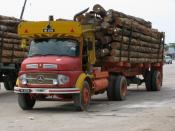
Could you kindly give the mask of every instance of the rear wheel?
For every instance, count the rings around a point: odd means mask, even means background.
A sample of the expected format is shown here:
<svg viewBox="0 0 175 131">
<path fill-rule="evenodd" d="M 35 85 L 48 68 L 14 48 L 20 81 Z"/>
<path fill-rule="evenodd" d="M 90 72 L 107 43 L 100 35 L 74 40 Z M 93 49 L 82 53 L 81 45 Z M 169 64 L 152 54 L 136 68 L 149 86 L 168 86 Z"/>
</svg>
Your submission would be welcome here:
<svg viewBox="0 0 175 131">
<path fill-rule="evenodd" d="M 35 104 L 36 100 L 32 98 L 29 94 L 18 94 L 18 103 L 20 107 L 24 110 L 31 110 Z"/>
<path fill-rule="evenodd" d="M 152 77 L 152 91 L 160 91 L 162 84 L 162 76 L 160 72 L 155 70 L 154 72 L 153 70 Z"/>
<path fill-rule="evenodd" d="M 90 106 L 91 96 L 90 87 L 88 82 L 86 81 L 84 81 L 83 87 L 80 93 L 81 94 L 77 94 L 72 97 L 74 97 L 73 100 L 74 98 L 74 103 L 76 107 L 76 109 L 80 111 L 84 111 L 88 110 L 89 104 Z"/>
<path fill-rule="evenodd" d="M 115 76 L 111 75 L 109 78 L 109 84 L 107 90 L 107 94 L 108 100 L 112 100 L 110 101 L 114 100 L 114 86 Z"/>
<path fill-rule="evenodd" d="M 4 86 L 6 90 L 14 90 L 14 88 L 16 81 L 17 78 L 16 75 L 11 75 L 13 74 L 4 76 L 4 81 L 3 79 L 4 83 Z"/>
<path fill-rule="evenodd" d="M 162 84 L 162 76 L 160 72 L 161 71 L 155 70 L 151 71 L 147 71 L 144 80 L 145 78 L 145 83 L 147 91 L 160 91 Z"/>
<path fill-rule="evenodd" d="M 146 90 L 148 91 L 152 91 L 151 78 L 152 80 L 151 74 L 152 76 L 151 71 L 146 71 L 144 78 L 145 82 Z"/>
<path fill-rule="evenodd" d="M 125 77 L 120 75 L 119 75 L 117 76 L 116 76 L 114 84 L 114 100 L 120 101 L 125 99 L 126 98 L 127 90 L 127 82 Z"/>
</svg>

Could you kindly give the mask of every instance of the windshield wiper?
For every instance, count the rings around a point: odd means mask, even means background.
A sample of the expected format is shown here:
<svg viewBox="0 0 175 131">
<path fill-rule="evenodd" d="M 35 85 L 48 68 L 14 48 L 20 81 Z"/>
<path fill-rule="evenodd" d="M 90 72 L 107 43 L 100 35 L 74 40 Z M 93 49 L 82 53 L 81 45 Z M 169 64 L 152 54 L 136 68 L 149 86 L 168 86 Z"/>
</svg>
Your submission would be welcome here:
<svg viewBox="0 0 175 131">
<path fill-rule="evenodd" d="M 41 56 L 43 54 L 32 54 L 27 56 L 31 57 L 36 56 Z"/>
<path fill-rule="evenodd" d="M 56 54 L 31 54 L 33 55 L 29 55 L 29 57 L 38 56 L 60 56 Z"/>
<path fill-rule="evenodd" d="M 29 55 L 29 57 L 38 56 L 64 56 L 75 57 L 75 55 L 63 54 L 31 54 L 33 55 Z"/>
</svg>

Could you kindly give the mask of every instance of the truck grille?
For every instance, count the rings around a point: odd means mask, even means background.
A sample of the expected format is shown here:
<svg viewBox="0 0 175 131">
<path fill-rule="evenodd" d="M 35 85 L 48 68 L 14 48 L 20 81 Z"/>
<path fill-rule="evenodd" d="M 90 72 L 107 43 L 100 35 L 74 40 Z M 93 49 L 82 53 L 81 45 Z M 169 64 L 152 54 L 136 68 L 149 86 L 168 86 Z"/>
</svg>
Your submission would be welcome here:
<svg viewBox="0 0 175 131">
<path fill-rule="evenodd" d="M 49 85 L 53 84 L 53 80 L 57 80 L 57 76 L 59 76 L 57 74 L 45 73 L 28 73 L 27 76 L 27 83 L 30 84 L 36 84 L 34 85 L 39 84 L 41 85 L 42 84 L 49 84 Z"/>
</svg>

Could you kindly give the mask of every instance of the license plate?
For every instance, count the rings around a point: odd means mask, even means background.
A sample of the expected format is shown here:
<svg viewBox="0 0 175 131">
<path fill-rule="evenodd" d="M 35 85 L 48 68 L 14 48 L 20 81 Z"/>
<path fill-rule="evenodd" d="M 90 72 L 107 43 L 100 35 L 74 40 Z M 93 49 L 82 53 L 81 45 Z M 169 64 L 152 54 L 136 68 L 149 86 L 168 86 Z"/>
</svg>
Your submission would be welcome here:
<svg viewBox="0 0 175 131">
<path fill-rule="evenodd" d="M 42 89 L 36 89 L 37 92 L 44 92 L 46 90 Z"/>
<path fill-rule="evenodd" d="M 32 91 L 29 89 L 21 89 L 21 92 L 26 93 L 30 93 Z"/>
</svg>

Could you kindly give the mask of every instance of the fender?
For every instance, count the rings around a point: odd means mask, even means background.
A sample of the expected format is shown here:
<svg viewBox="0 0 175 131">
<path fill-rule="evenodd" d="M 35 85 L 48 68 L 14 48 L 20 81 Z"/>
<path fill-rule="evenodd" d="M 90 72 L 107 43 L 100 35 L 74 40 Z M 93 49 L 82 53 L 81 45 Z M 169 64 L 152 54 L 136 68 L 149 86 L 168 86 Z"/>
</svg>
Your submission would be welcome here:
<svg viewBox="0 0 175 131">
<path fill-rule="evenodd" d="M 16 81 L 16 86 L 19 87 L 19 76 Z"/>
<path fill-rule="evenodd" d="M 81 90 L 83 88 L 83 84 L 85 80 L 85 79 L 89 78 L 87 79 L 91 79 L 92 76 L 84 73 L 81 73 L 78 78 L 76 82 L 75 87 Z"/>
</svg>

